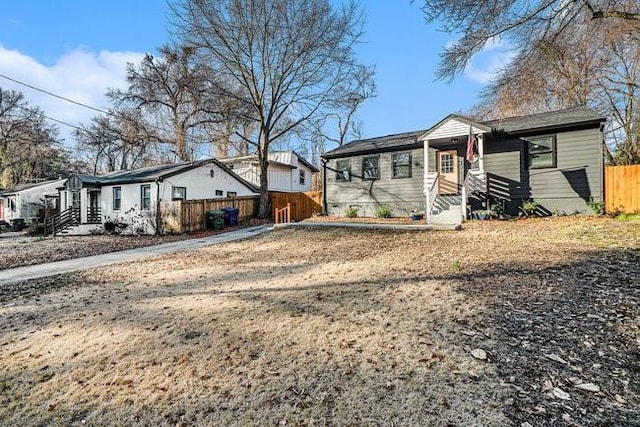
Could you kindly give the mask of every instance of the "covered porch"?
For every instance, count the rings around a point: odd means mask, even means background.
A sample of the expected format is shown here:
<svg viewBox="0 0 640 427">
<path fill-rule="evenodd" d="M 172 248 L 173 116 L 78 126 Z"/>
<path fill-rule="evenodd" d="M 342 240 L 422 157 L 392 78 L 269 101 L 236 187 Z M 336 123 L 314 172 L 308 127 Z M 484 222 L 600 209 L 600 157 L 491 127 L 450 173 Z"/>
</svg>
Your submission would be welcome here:
<svg viewBox="0 0 640 427">
<path fill-rule="evenodd" d="M 469 198 L 473 193 L 486 193 L 487 181 L 484 166 L 484 154 L 485 134 L 490 132 L 490 128 L 458 115 L 451 115 L 420 136 L 419 140 L 424 143 L 424 154 L 425 174 L 424 178 L 425 214 L 427 222 L 440 223 L 460 223 L 468 218 L 468 210 Z"/>
</svg>

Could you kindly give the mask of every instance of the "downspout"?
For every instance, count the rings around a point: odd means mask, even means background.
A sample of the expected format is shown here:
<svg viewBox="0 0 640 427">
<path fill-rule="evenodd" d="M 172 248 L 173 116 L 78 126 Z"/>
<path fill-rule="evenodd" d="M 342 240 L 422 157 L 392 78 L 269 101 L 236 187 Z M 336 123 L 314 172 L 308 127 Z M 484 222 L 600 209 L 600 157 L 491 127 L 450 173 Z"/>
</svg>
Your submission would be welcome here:
<svg viewBox="0 0 640 427">
<path fill-rule="evenodd" d="M 322 186 L 323 194 L 323 211 L 324 215 L 328 215 L 327 202 L 327 165 L 327 161 L 325 158 L 321 158 L 322 165 L 323 169 L 322 174 L 323 172 L 323 182 Z"/>
<path fill-rule="evenodd" d="M 156 235 L 160 235 L 161 222 L 160 201 L 160 181 L 161 180 L 157 179 L 155 181 L 157 189 L 156 198 L 156 226 L 155 233 Z"/>
</svg>

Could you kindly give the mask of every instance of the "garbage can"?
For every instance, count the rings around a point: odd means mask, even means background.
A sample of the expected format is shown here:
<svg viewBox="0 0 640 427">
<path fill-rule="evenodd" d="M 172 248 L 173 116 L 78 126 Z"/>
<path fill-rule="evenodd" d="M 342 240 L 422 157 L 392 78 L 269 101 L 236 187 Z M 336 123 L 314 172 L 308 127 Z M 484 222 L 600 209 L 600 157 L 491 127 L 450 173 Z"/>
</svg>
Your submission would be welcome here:
<svg viewBox="0 0 640 427">
<path fill-rule="evenodd" d="M 22 231 L 25 227 L 25 220 L 21 218 L 17 218 L 19 219 L 15 219 L 11 220 L 11 231 L 16 232 Z"/>
<path fill-rule="evenodd" d="M 233 226 L 238 224 L 239 209 L 237 208 L 229 207 L 222 208 L 222 210 L 225 214 L 225 225 L 229 226 Z"/>
<path fill-rule="evenodd" d="M 207 229 L 219 230 L 224 227 L 225 217 L 225 212 L 221 210 L 215 210 L 207 212 L 207 219 L 206 221 Z"/>
</svg>

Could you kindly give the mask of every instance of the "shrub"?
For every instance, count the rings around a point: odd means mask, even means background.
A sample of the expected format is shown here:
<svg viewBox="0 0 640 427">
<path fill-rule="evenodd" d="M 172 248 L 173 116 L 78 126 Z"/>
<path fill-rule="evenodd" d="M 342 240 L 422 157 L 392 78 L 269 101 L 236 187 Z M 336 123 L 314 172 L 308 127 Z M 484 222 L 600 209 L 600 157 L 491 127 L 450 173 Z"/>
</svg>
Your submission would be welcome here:
<svg viewBox="0 0 640 427">
<path fill-rule="evenodd" d="M 356 218 L 358 215 L 359 208 L 351 206 L 347 208 L 345 212 L 345 216 L 348 218 Z"/>
<path fill-rule="evenodd" d="M 392 210 L 390 206 L 385 204 L 380 206 L 376 209 L 375 216 L 377 218 L 391 218 L 392 214 Z"/>
<path fill-rule="evenodd" d="M 527 217 L 532 216 L 536 214 L 536 212 L 541 205 L 538 201 L 534 200 L 532 200 L 524 202 L 520 208 L 520 210 L 526 218 Z"/>
<path fill-rule="evenodd" d="M 600 201 L 590 198 L 587 202 L 587 204 L 593 211 L 596 215 L 603 215 L 605 210 L 605 205 L 604 201 L 600 200 Z"/>
</svg>

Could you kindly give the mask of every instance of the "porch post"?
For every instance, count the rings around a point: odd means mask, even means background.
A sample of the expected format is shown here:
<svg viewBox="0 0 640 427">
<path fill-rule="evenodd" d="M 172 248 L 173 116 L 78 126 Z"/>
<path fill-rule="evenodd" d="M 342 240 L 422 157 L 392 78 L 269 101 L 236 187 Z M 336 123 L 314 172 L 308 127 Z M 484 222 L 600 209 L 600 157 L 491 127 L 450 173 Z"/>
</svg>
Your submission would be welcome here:
<svg viewBox="0 0 640 427">
<path fill-rule="evenodd" d="M 429 165 L 429 140 L 424 140 L 424 162 L 423 183 L 423 187 L 425 195 L 425 218 L 428 223 L 430 216 L 429 208 L 428 210 L 430 199 L 429 201 L 430 193 L 430 189 L 427 185 L 428 181 Z"/>
<path fill-rule="evenodd" d="M 478 153 L 479 157 L 478 164 L 480 170 L 484 172 L 484 134 L 479 134 L 478 137 Z"/>
</svg>

